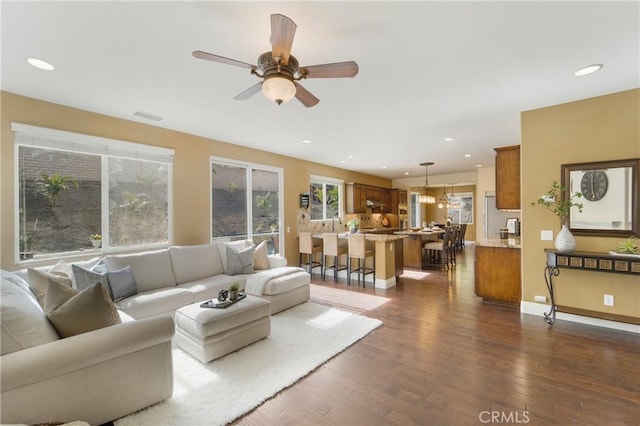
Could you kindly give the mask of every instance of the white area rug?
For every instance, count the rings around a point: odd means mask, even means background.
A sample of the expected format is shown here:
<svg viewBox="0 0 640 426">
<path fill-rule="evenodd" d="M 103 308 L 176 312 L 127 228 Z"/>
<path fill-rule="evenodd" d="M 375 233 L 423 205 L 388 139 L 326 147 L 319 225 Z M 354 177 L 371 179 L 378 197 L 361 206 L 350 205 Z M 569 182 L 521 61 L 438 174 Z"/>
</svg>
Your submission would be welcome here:
<svg viewBox="0 0 640 426">
<path fill-rule="evenodd" d="M 172 398 L 116 421 L 116 426 L 167 425 L 220 425 L 228 423 L 259 405 L 264 401 L 295 382 L 381 325 L 382 321 L 308 302 L 271 317 L 271 336 L 208 364 L 203 364 L 180 349 L 174 349 L 174 392 Z"/>
</svg>

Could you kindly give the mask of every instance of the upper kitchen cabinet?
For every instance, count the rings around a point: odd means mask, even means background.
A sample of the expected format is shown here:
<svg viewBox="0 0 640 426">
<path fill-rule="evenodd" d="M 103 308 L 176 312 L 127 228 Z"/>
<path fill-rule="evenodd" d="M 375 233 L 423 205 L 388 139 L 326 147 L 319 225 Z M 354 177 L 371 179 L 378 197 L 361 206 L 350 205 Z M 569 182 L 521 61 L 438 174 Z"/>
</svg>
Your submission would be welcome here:
<svg viewBox="0 0 640 426">
<path fill-rule="evenodd" d="M 366 213 L 367 188 L 366 185 L 354 183 L 346 183 L 345 186 L 346 209 L 346 213 L 350 214 L 357 213 Z"/>
<path fill-rule="evenodd" d="M 506 210 L 521 210 L 520 183 L 520 145 L 511 146 L 495 148 L 496 154 L 495 168 L 496 178 L 496 208 Z"/>
</svg>

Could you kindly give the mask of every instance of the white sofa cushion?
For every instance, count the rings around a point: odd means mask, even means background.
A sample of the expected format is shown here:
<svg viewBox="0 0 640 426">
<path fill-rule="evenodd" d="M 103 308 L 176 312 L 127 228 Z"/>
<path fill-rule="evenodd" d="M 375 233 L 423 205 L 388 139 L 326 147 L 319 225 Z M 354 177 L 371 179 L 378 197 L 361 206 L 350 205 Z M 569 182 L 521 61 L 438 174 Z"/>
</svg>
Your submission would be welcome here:
<svg viewBox="0 0 640 426">
<path fill-rule="evenodd" d="M 175 287 L 176 284 L 171 264 L 171 259 L 168 249 L 133 254 L 119 255 L 110 255 L 105 258 L 110 272 L 122 269 L 127 266 L 131 266 L 137 287 L 138 292 L 142 292 L 169 287 Z"/>
<path fill-rule="evenodd" d="M 269 269 L 268 251 L 267 242 L 268 241 L 264 240 L 258 244 L 255 248 L 254 253 L 254 270 L 260 270 Z"/>
<path fill-rule="evenodd" d="M 31 347 L 51 342 L 58 340 L 58 335 L 47 319 L 36 298 L 31 292 L 27 283 L 19 277 L 6 271 L 1 271 L 0 295 L 1 345 L 1 355 L 7 354 Z"/>
<path fill-rule="evenodd" d="M 117 303 L 117 306 L 135 319 L 139 319 L 167 313 L 172 313 L 179 308 L 194 302 L 194 295 L 189 290 L 177 287 L 168 287 L 160 289 L 152 290 L 129 297 Z"/>
<path fill-rule="evenodd" d="M 224 268 L 218 251 L 215 245 L 211 244 L 204 245 L 184 246 L 173 246 L 169 248 L 169 252 L 171 259 L 172 268 L 175 276 L 176 284 L 180 284 L 201 279 L 207 277 L 224 273 Z"/>
</svg>

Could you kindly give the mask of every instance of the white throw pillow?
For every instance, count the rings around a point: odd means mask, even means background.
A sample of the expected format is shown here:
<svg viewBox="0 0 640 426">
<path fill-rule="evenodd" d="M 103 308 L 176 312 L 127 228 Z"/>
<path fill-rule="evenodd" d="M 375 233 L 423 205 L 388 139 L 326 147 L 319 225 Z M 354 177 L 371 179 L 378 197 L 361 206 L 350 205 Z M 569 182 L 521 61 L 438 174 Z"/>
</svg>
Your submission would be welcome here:
<svg viewBox="0 0 640 426">
<path fill-rule="evenodd" d="M 264 270 L 269 269 L 269 264 L 267 246 L 267 242 L 268 241 L 264 240 L 255 247 L 254 254 L 254 270 Z"/>
<path fill-rule="evenodd" d="M 58 335 L 47 319 L 42 309 L 26 283 L 16 275 L 2 270 L 2 277 L 0 285 L 0 315 L 1 327 L 0 344 L 1 355 L 7 354 L 31 347 L 36 346 L 58 340 Z"/>
<path fill-rule="evenodd" d="M 253 245 L 252 241 L 246 240 L 239 240 L 230 242 L 226 241 L 218 241 L 214 242 L 219 252 L 221 262 L 222 262 L 224 273 L 228 275 L 227 258 L 227 246 L 232 247 L 239 250 L 246 248 Z"/>
<path fill-rule="evenodd" d="M 227 274 L 232 275 L 249 274 L 254 272 L 253 262 L 254 250 L 254 245 L 240 249 L 227 245 L 227 265 L 228 269 Z"/>
</svg>

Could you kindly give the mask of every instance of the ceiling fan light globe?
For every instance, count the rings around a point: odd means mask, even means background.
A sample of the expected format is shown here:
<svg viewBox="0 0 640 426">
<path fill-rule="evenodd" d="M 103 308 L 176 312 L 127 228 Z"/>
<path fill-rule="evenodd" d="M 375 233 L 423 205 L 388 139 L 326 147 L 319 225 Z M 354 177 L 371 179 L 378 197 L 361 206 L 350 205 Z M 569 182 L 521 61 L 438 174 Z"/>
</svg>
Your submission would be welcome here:
<svg viewBox="0 0 640 426">
<path fill-rule="evenodd" d="M 262 85 L 262 91 L 265 97 L 271 101 L 275 102 L 279 105 L 284 102 L 287 102 L 295 96 L 296 92 L 296 88 L 293 82 L 289 79 L 277 76 L 276 76 L 265 79 Z"/>
</svg>

